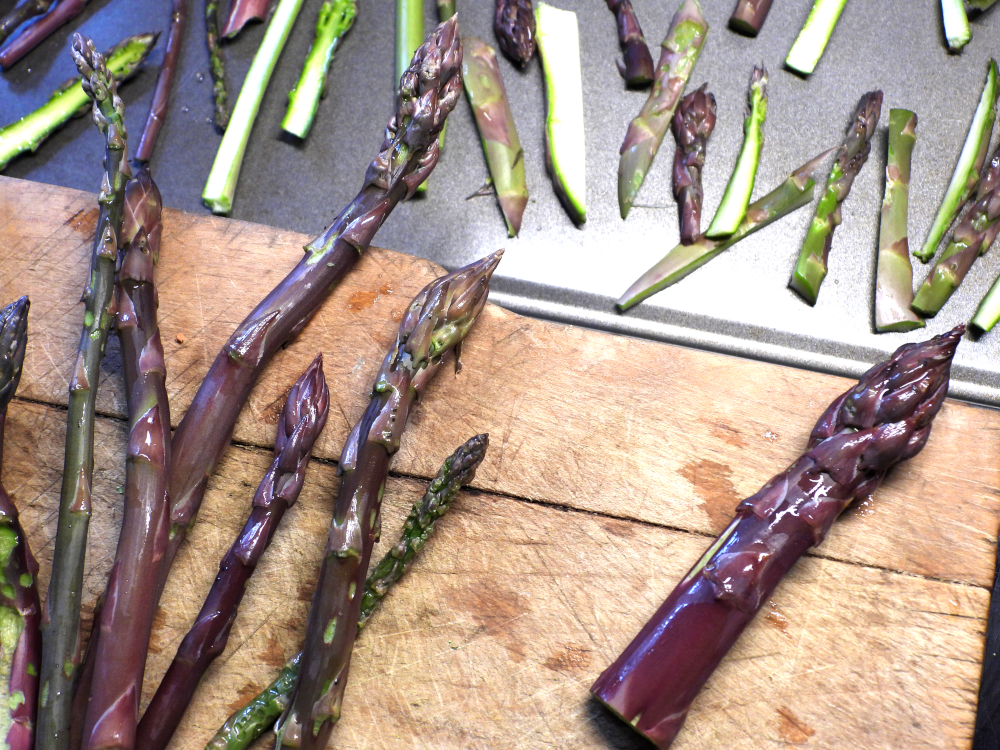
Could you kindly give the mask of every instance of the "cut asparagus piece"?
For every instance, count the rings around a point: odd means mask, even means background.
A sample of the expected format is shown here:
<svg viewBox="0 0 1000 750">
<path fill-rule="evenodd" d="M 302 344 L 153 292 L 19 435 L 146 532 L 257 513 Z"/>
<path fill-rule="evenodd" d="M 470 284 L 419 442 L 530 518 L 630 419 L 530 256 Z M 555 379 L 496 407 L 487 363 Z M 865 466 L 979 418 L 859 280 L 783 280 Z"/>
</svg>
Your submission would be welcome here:
<svg viewBox="0 0 1000 750">
<path fill-rule="evenodd" d="M 443 23 L 456 14 L 456 4 L 455 0 L 437 0 L 436 4 L 438 12 L 438 22 Z M 445 150 L 445 138 L 447 126 L 447 120 L 442 127 L 439 137 L 439 151 L 443 154 Z"/>
<path fill-rule="evenodd" d="M 224 24 L 221 30 L 222 36 L 228 39 L 235 37 L 249 21 L 265 21 L 271 0 L 234 0 L 231 4 Z"/>
<path fill-rule="evenodd" d="M 321 5 L 316 25 L 315 37 L 307 56 L 299 79 L 289 95 L 289 105 L 282 126 L 285 131 L 301 139 L 307 136 L 318 109 L 321 97 L 324 93 L 328 71 L 335 52 L 340 42 L 353 24 L 357 8 L 355 0 L 329 0 Z"/>
<path fill-rule="evenodd" d="M 163 61 L 154 91 L 152 100 L 135 158 L 141 162 L 148 162 L 151 158 L 160 129 L 166 115 L 171 87 L 178 63 L 186 20 L 186 10 L 187 0 L 173 0 L 172 4 L 171 19 Z"/>
<path fill-rule="evenodd" d="M 988 64 L 987 78 L 965 142 L 960 153 L 956 167 L 927 237 L 920 251 L 913 253 L 926 264 L 934 256 L 947 230 L 975 189 L 979 179 L 980 171 L 985 161 L 996 115 L 995 110 L 1000 92 L 997 64 L 992 58 Z"/>
<path fill-rule="evenodd" d="M 986 332 L 990 331 L 1000 320 L 1000 276 L 982 301 L 976 311 L 971 321 L 971 325 L 981 331 Z"/>
<path fill-rule="evenodd" d="M 640 112 L 629 124 L 621 149 L 618 176 L 618 197 L 622 219 L 626 218 L 672 119 L 673 115 L 707 35 L 708 26 L 702 14 L 698 0 L 684 0 L 673 17 L 670 28 L 663 42 L 651 92 Z"/>
<path fill-rule="evenodd" d="M 396 80 L 400 78 L 408 68 L 413 55 L 424 39 L 423 6 L 422 0 L 396 0 L 395 50 L 396 54 Z M 427 184 L 426 180 L 417 187 L 417 191 L 421 193 L 427 193 Z"/>
<path fill-rule="evenodd" d="M 56 0 L 28 0 L 17 5 L 0 20 L 0 44 L 6 41 L 18 28 L 31 19 L 44 14 L 52 7 Z"/>
<path fill-rule="evenodd" d="M 514 62 L 523 67 L 529 62 L 535 51 L 537 18 L 533 12 L 531 0 L 495 0 L 496 4 L 494 16 L 494 31 L 501 50 Z"/>
<path fill-rule="evenodd" d="M 680 219 L 680 236 L 682 244 L 689 245 L 696 241 L 700 234 L 700 222 L 703 199 L 702 170 L 704 166 L 706 144 L 716 124 L 716 103 L 714 95 L 706 92 L 707 84 L 703 84 L 700 88 L 683 98 L 680 102 L 672 120 L 672 131 L 677 145 L 672 176 L 672 188 L 678 207 Z"/>
<path fill-rule="evenodd" d="M 909 256 L 907 221 L 911 157 L 916 138 L 917 117 L 915 113 L 902 109 L 890 109 L 889 120 L 888 151 L 884 199 L 881 210 L 875 304 L 875 324 L 877 332 L 906 331 L 925 326 L 923 319 L 909 308 L 913 300 L 912 268 Z"/>
<path fill-rule="evenodd" d="M 620 298 L 617 305 L 620 310 L 625 311 L 652 295 L 677 282 L 750 234 L 810 203 L 812 199 L 815 185 L 813 174 L 832 152 L 827 150 L 791 173 L 787 179 L 774 190 L 749 206 L 744 219 L 735 233 L 721 242 L 701 237 L 689 245 L 679 244 L 635 282 Z"/>
<path fill-rule="evenodd" d="M 880 90 L 866 93 L 859 102 L 835 162 L 828 177 L 826 187 L 817 207 L 790 281 L 789 286 L 811 305 L 816 303 L 820 287 L 827 273 L 827 262 L 835 229 L 841 222 L 841 205 L 848 195 L 855 178 L 866 162 L 871 148 L 870 142 L 879 119 L 883 95 Z"/>
<path fill-rule="evenodd" d="M 823 54 L 841 14 L 848 0 L 816 0 L 805 23 L 787 56 L 785 63 L 787 67 L 803 75 L 811 74 Z"/>
<path fill-rule="evenodd" d="M 624 62 L 616 61 L 620 73 L 629 87 L 642 88 L 652 83 L 654 76 L 653 62 L 647 44 L 630 0 L 607 0 L 608 7 L 616 16 L 619 38 L 623 51 Z"/>
<path fill-rule="evenodd" d="M 59 2 L 42 17 L 26 28 L 0 50 L 0 68 L 7 69 L 12 66 L 58 29 L 83 12 L 89 0 L 59 0 Z"/>
<path fill-rule="evenodd" d="M 804 455 L 736 508 L 736 517 L 702 556 L 621 655 L 590 688 L 593 695 L 660 748 L 667 748 L 682 726 L 693 700 L 719 663 L 795 562 L 810 548 L 821 543 L 836 518 L 853 499 L 873 493 L 890 467 L 919 453 L 929 437 L 933 419 L 946 398 L 952 357 L 965 329 L 963 325 L 948 333 L 921 344 L 907 344 L 863 375 L 858 384 L 835 400 L 815 425 Z"/>
<path fill-rule="evenodd" d="M 993 6 L 998 0 L 965 0 L 965 4 L 971 9 L 981 12 L 986 10 Z"/>
<path fill-rule="evenodd" d="M 230 117 L 228 105 L 228 94 L 225 81 L 225 67 L 221 49 L 219 43 L 220 29 L 218 17 L 218 0 L 205 0 L 206 39 L 209 55 L 209 68 L 212 84 L 214 107 L 214 120 L 216 127 L 223 131 L 227 128 Z"/>
<path fill-rule="evenodd" d="M 761 30 L 771 6 L 773 0 L 738 0 L 737 4 L 729 21 L 729 27 L 734 30 L 750 36 L 756 36 Z"/>
<path fill-rule="evenodd" d="M 519 234 L 523 213 L 528 200 L 522 149 L 513 120 L 495 52 L 488 44 L 476 37 L 465 37 L 462 73 L 465 90 L 474 114 L 498 200 L 504 215 L 510 238 Z"/>
<path fill-rule="evenodd" d="M 715 215 L 706 233 L 707 237 L 715 239 L 723 238 L 735 232 L 746 213 L 752 194 L 763 145 L 763 127 L 767 112 L 767 98 L 766 87 L 769 79 L 766 68 L 755 66 L 751 74 L 748 93 L 749 110 L 744 123 L 744 141 L 735 167 Z"/>
<path fill-rule="evenodd" d="M 967 15 L 962 0 L 941 0 L 942 14 L 944 30 L 948 48 L 950 52 L 960 52 L 965 45 L 972 39 Z"/>
<path fill-rule="evenodd" d="M 586 221 L 586 141 L 585 137 L 578 21 L 575 13 L 540 2 L 535 10 L 537 38 L 544 73 L 547 109 L 545 134 L 546 162 L 558 197 L 574 222 L 580 225 Z"/>
</svg>

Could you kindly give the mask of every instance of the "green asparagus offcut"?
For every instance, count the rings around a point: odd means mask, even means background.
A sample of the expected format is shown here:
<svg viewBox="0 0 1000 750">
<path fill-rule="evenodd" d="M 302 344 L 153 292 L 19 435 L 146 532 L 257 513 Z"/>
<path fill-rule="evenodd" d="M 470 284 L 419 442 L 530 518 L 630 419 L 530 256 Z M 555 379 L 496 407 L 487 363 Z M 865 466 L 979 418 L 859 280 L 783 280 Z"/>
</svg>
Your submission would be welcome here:
<svg viewBox="0 0 1000 750">
<path fill-rule="evenodd" d="M 228 214 L 231 209 L 244 154 L 255 119 L 272 73 L 305 0 L 279 0 L 278 4 L 268 26 L 260 47 L 254 57 L 233 110 L 203 192 L 203 201 L 215 214 Z"/>
<path fill-rule="evenodd" d="M 913 300 L 912 267 L 909 256 L 907 221 L 911 157 L 916 138 L 917 117 L 915 113 L 902 109 L 890 109 L 889 121 L 888 152 L 884 199 L 882 204 L 879 237 L 875 307 L 875 324 L 877 332 L 907 331 L 925 326 L 923 319 L 909 308 Z"/>
<path fill-rule="evenodd" d="M 1000 278 L 999 276 L 993 286 L 984 298 L 980 304 L 970 323 L 974 327 L 984 332 L 990 331 L 1000 320 Z"/>
<path fill-rule="evenodd" d="M 744 142 L 734 171 L 731 176 L 718 209 L 706 233 L 707 237 L 717 239 L 731 235 L 736 231 L 745 216 L 752 194 L 763 144 L 763 127 L 767 112 L 767 88 L 768 76 L 766 68 L 755 66 L 751 74 L 748 96 L 750 109 L 744 123 Z"/>
<path fill-rule="evenodd" d="M 324 92 L 328 71 L 338 44 L 353 24 L 357 8 L 355 0 L 329 0 L 321 5 L 316 26 L 315 37 L 306 59 L 301 75 L 289 95 L 289 105 L 282 126 L 285 131 L 301 139 L 307 136 L 318 109 L 320 99 Z"/>
<path fill-rule="evenodd" d="M 547 106 L 545 139 L 547 166 L 553 181 L 554 189 L 573 221 L 579 225 L 586 222 L 586 190 L 584 117 L 578 22 L 575 12 L 561 10 L 545 3 L 540 2 L 535 10 L 537 43 L 543 65 Z M 665 127 L 669 126 L 669 116 Z"/>
<path fill-rule="evenodd" d="M 406 71 L 415 52 L 424 41 L 423 6 L 422 0 L 396 0 L 396 26 L 395 30 L 396 78 L 397 82 Z M 426 180 L 417 187 L 417 193 L 425 194 L 428 188 Z"/>
<path fill-rule="evenodd" d="M 879 119 L 883 95 L 880 90 L 866 93 L 860 100 L 845 138 L 839 149 L 837 158 L 828 177 L 826 187 L 817 207 L 790 281 L 789 286 L 811 305 L 816 303 L 820 287 L 827 273 L 827 261 L 835 228 L 841 223 L 841 205 L 849 194 L 855 178 L 866 162 L 871 148 L 870 142 Z"/>
<path fill-rule="evenodd" d="M 998 85 L 998 71 L 996 62 L 991 59 L 988 64 L 987 78 L 965 142 L 953 175 L 924 245 L 915 255 L 925 263 L 931 260 L 949 227 L 975 189 L 978 182 L 980 171 L 985 161 L 996 115 L 995 110 L 1000 89 Z"/>
<path fill-rule="evenodd" d="M 0 172 L 4 169 L 11 160 L 22 153 L 35 151 L 46 138 L 72 118 L 84 115 L 89 109 L 89 99 L 81 84 L 81 78 L 77 77 L 68 81 L 56 90 L 45 105 L 0 130 Z M 105 54 L 107 69 L 119 83 L 133 76 L 156 43 L 158 34 L 140 34 L 124 40 Z"/>
<path fill-rule="evenodd" d="M 438 19 L 441 24 L 456 14 L 456 0 L 437 0 Z M 447 126 L 447 120 L 442 127 L 439 137 L 439 152 L 444 153 L 445 137 Z"/>
<path fill-rule="evenodd" d="M 962 0 L 941 0 L 943 24 L 948 48 L 950 52 L 959 52 L 972 39 L 967 15 Z"/>
<path fill-rule="evenodd" d="M 616 306 L 622 311 L 627 310 L 652 295 L 679 281 L 748 235 L 810 203 L 813 197 L 815 183 L 812 175 L 832 152 L 827 150 L 797 169 L 777 188 L 749 206 L 738 230 L 722 241 L 709 239 L 703 236 L 688 245 L 680 244 L 675 247 L 660 261 L 639 278 L 620 298 Z"/>
<path fill-rule="evenodd" d="M 788 54 L 785 62 L 787 67 L 803 75 L 810 75 L 823 54 L 841 14 L 848 0 L 816 0 L 805 23 Z"/>
<path fill-rule="evenodd" d="M 998 0 L 966 0 L 965 3 L 968 7 L 970 9 L 982 12 L 993 6 Z"/>
</svg>

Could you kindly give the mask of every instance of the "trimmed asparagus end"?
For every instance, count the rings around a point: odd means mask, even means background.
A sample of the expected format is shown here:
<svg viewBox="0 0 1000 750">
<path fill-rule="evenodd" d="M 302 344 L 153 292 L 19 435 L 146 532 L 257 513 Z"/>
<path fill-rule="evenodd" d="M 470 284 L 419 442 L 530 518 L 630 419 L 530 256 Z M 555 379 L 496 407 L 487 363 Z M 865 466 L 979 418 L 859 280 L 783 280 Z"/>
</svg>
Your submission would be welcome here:
<svg viewBox="0 0 1000 750">
<path fill-rule="evenodd" d="M 760 32 L 772 4 L 772 0 L 739 0 L 729 21 L 730 29 L 749 36 L 754 37 Z"/>
<path fill-rule="evenodd" d="M 816 0 L 806 21 L 787 56 L 785 63 L 788 68 L 802 75 L 811 75 L 823 54 L 841 14 L 846 4 L 846 0 Z"/>
<path fill-rule="evenodd" d="M 967 15 L 962 0 L 941 0 L 943 24 L 949 52 L 958 53 L 972 38 Z"/>
<path fill-rule="evenodd" d="M 971 326 L 983 332 L 989 332 L 1000 320 L 1000 278 L 998 278 L 977 309 L 970 323 Z"/>
</svg>

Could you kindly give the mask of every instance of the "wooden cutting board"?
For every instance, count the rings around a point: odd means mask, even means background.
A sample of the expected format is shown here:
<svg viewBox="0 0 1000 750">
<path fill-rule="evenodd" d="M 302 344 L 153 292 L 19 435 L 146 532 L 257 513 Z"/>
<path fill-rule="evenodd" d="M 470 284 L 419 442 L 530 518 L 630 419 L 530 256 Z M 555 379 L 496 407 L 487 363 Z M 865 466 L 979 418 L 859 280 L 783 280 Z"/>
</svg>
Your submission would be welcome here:
<svg viewBox="0 0 1000 750">
<path fill-rule="evenodd" d="M 736 505 L 799 455 L 816 417 L 850 380 L 532 320 L 490 305 L 466 344 L 463 373 L 442 372 L 414 411 L 386 491 L 382 548 L 393 541 L 402 519 L 446 455 L 475 432 L 490 432 L 491 449 L 473 484 L 359 638 L 343 713 L 330 746 L 343 749 L 400 748 L 640 748 L 645 744 L 588 698 L 588 686 L 630 639 L 729 519 Z M 948 401 L 921 456 L 894 470 L 876 495 L 846 512 L 823 545 L 798 564 L 699 696 L 675 748 L 969 748 L 971 739 L 1000 508 L 1000 412 Z M 442 269 L 401 253 L 372 249 L 295 342 L 275 358 L 248 405 L 173 574 L 153 633 L 144 697 L 146 703 L 213 580 L 219 560 L 243 522 L 250 498 L 270 459 L 274 430 L 287 388 L 320 350 L 331 392 L 331 414 L 298 505 L 291 510 L 251 584 L 227 649 L 203 681 L 172 748 L 200 749 L 229 713 L 265 685 L 299 646 L 336 487 L 335 462 L 348 429 L 367 403 L 371 381 L 409 299 Z M 47 586 L 61 475 L 67 383 L 80 325 L 79 305 L 98 208 L 90 194 L 0 177 L 0 301 L 31 295 L 30 339 L 22 382 L 8 419 L 2 480 L 18 502 Z M 237 323 L 298 259 L 307 236 L 247 223 L 167 210 L 158 277 L 173 424 L 184 414 L 208 365 Z M 85 597 L 88 620 L 114 555 L 124 471 L 124 401 L 117 344 L 110 344 L 100 391 L 93 517 Z"/>
</svg>

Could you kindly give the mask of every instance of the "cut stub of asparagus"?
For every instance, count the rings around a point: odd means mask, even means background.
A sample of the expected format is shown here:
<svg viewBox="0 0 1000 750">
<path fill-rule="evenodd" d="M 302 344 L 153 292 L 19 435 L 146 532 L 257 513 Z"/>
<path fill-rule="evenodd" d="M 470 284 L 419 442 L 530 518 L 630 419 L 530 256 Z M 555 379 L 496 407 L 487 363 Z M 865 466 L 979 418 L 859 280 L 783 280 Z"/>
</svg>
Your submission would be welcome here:
<svg viewBox="0 0 1000 750">
<path fill-rule="evenodd" d="M 545 138 L 547 167 L 558 197 L 574 222 L 580 225 L 586 221 L 586 147 L 578 24 L 575 12 L 561 10 L 540 1 L 536 9 L 537 21 L 537 37 L 544 74 L 547 107 Z"/>
<path fill-rule="evenodd" d="M 655 79 L 652 58 L 642 31 L 630 0 L 607 0 L 608 9 L 615 13 L 620 43 L 622 47 L 624 61 L 617 61 L 619 71 L 628 86 L 634 88 L 642 88 L 650 84 Z"/>
<path fill-rule="evenodd" d="M 826 151 L 792 172 L 786 180 L 774 190 L 749 206 L 746 215 L 735 233 L 720 241 L 699 237 L 691 245 L 678 244 L 662 259 L 632 284 L 619 300 L 617 306 L 622 311 L 627 310 L 652 295 L 679 281 L 748 235 L 810 203 L 813 197 L 815 183 L 812 175 L 830 155 L 832 151 Z"/>
<path fill-rule="evenodd" d="M 931 260 L 949 227 L 975 189 L 988 151 L 996 115 L 995 110 L 1000 93 L 997 64 L 992 58 L 988 64 L 987 78 L 976 110 L 952 177 L 928 235 L 921 249 L 913 254 L 925 263 Z"/>
<path fill-rule="evenodd" d="M 698 692 L 789 569 L 809 549 L 821 543 L 837 517 L 853 499 L 873 493 L 890 467 L 919 453 L 928 439 L 933 419 L 946 398 L 952 357 L 965 329 L 961 327 L 923 343 L 906 345 L 862 375 L 859 384 L 836 399 L 817 422 L 803 456 L 737 507 L 735 518 L 702 556 L 621 655 L 590 688 L 593 695 L 660 748 L 667 748 L 679 731 Z"/>
<path fill-rule="evenodd" d="M 501 50 L 514 62 L 523 67 L 529 62 L 535 51 L 536 19 L 532 6 L 531 0 L 495 0 L 494 31 Z"/>
<path fill-rule="evenodd" d="M 703 84 L 700 88 L 684 97 L 680 102 L 672 120 L 672 130 L 677 146 L 675 153 L 672 177 L 672 188 L 679 209 L 681 242 L 686 245 L 693 244 L 700 234 L 700 223 L 703 198 L 702 173 L 706 152 L 706 144 L 716 124 L 716 101 L 714 95 L 706 91 L 707 84 Z"/>
<path fill-rule="evenodd" d="M 90 0 L 60 0 L 42 17 L 32 23 L 6 44 L 0 52 L 0 68 L 8 69 L 56 31 L 83 12 Z"/>
<path fill-rule="evenodd" d="M 767 112 L 767 88 L 768 76 L 766 68 L 755 66 L 750 77 L 748 96 L 749 109 L 744 124 L 744 141 L 734 170 L 730 178 L 719 206 L 706 234 L 709 238 L 720 239 L 735 232 L 743 218 L 750 203 L 763 145 L 763 127 Z"/>
<path fill-rule="evenodd" d="M 0 172 L 4 169 L 11 160 L 23 153 L 35 151 L 45 139 L 71 119 L 85 114 L 90 108 L 90 101 L 79 76 L 69 80 L 54 91 L 47 103 L 35 111 L 0 129 Z M 109 50 L 105 55 L 108 72 L 120 83 L 133 76 L 151 51 L 157 40 L 158 34 L 140 34 L 124 40 Z"/>
<path fill-rule="evenodd" d="M 356 634 L 369 559 L 380 524 L 380 503 L 391 458 L 396 453 L 411 407 L 455 347 L 460 345 L 485 307 L 491 277 L 502 255 L 500 251 L 434 281 L 414 298 L 402 320 L 395 345 L 389 350 L 374 383 L 370 404 L 346 440 L 338 466 L 341 480 L 329 536 L 310 610 L 300 672 L 291 702 L 278 726 L 276 747 L 294 746 L 306 750 L 324 750 L 334 723 L 339 719 Z"/>
<path fill-rule="evenodd" d="M 221 29 L 222 36 L 228 39 L 235 37 L 249 21 L 261 21 L 265 20 L 271 0 L 235 0 L 231 4 L 224 24 Z"/>
<path fill-rule="evenodd" d="M 357 8 L 355 0 L 327 0 L 320 8 L 315 31 L 315 36 L 297 83 L 290 93 L 288 109 L 282 123 L 283 130 L 301 139 L 307 136 L 318 109 L 320 100 L 325 90 L 327 74 L 335 52 L 340 42 L 353 24 Z"/>
<path fill-rule="evenodd" d="M 756 36 L 761 30 L 771 6 L 773 0 L 739 0 L 729 20 L 729 28 L 749 36 Z"/>
<path fill-rule="evenodd" d="M 909 254 L 907 223 L 911 157 L 916 138 L 917 117 L 915 113 L 902 109 L 891 109 L 889 116 L 888 149 L 885 189 L 880 222 L 875 303 L 875 325 L 878 332 L 908 331 L 925 326 L 923 319 L 910 309 L 913 298 L 912 269 Z"/>
<path fill-rule="evenodd" d="M 948 48 L 950 52 L 957 53 L 971 40 L 971 33 L 965 8 L 962 0 L 941 0 L 942 16 L 945 35 Z"/>
<path fill-rule="evenodd" d="M 823 54 L 841 14 L 848 0 L 816 0 L 805 23 L 787 56 L 785 63 L 788 68 L 803 75 L 810 75 Z"/>
<path fill-rule="evenodd" d="M 31 19 L 45 14 L 57 0 L 28 0 L 17 5 L 0 20 L 0 44 L 7 40 L 18 28 Z"/>
<path fill-rule="evenodd" d="M 849 193 L 855 178 L 867 160 L 871 148 L 870 143 L 879 119 L 883 94 L 877 89 L 862 96 L 827 180 L 826 186 L 818 204 L 790 282 L 789 286 L 811 305 L 816 303 L 820 287 L 827 273 L 827 261 L 835 228 L 841 223 L 841 205 Z"/>
<path fill-rule="evenodd" d="M 970 323 L 971 326 L 983 332 L 989 332 L 1000 320 L 1000 276 L 991 288 L 978 307 Z"/>
<path fill-rule="evenodd" d="M 663 42 L 652 89 L 639 114 L 630 122 L 621 148 L 618 176 L 618 197 L 622 219 L 626 218 L 672 119 L 673 115 L 707 35 L 708 26 L 702 14 L 698 0 L 684 0 L 673 17 L 670 28 Z"/>
<path fill-rule="evenodd" d="M 515 126 L 495 53 L 491 47 L 479 38 L 467 36 L 463 39 L 464 49 L 462 75 L 465 90 L 474 114 L 498 200 L 504 215 L 510 237 L 517 237 L 528 198 L 522 149 Z"/>
</svg>

